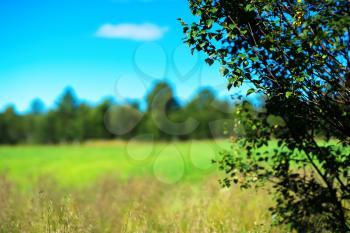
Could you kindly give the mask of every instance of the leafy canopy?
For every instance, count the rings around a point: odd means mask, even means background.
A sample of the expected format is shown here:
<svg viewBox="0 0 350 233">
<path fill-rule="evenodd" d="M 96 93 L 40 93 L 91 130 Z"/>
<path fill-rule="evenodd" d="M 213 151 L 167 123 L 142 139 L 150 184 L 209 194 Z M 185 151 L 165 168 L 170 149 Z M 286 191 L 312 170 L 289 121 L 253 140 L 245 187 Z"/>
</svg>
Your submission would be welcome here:
<svg viewBox="0 0 350 233">
<path fill-rule="evenodd" d="M 198 20 L 191 23 L 181 22 L 186 36 L 184 41 L 195 51 L 202 51 L 207 55 L 206 62 L 210 65 L 216 62 L 221 66 L 220 73 L 227 78 L 228 88 L 239 87 L 248 82 L 255 87 L 248 90 L 247 94 L 260 93 L 266 95 L 266 112 L 259 117 L 251 117 L 248 111 L 242 109 L 236 117 L 241 125 L 254 129 L 247 135 L 236 142 L 246 148 L 246 156 L 236 156 L 231 152 L 224 153 L 222 160 L 217 161 L 228 176 L 222 182 L 228 187 L 232 182 L 239 183 L 244 187 L 251 187 L 268 181 L 273 182 L 277 204 L 272 210 L 277 223 L 288 223 L 292 228 L 301 232 L 313 232 L 329 230 L 335 232 L 349 231 L 349 212 L 350 186 L 349 173 L 350 157 L 348 148 L 350 141 L 350 70 L 349 66 L 350 2 L 343 0 L 338 1 L 332 0 L 321 1 L 311 0 L 189 0 L 191 10 Z M 268 147 L 276 137 L 277 144 L 272 151 Z M 271 117 L 279 120 L 277 124 L 271 124 Z"/>
</svg>

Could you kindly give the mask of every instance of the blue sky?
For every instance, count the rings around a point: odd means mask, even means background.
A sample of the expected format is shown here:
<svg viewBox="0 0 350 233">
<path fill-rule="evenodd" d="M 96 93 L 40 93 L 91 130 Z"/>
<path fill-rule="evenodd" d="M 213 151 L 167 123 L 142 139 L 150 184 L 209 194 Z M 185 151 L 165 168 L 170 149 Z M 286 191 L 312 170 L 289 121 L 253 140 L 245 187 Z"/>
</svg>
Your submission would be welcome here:
<svg viewBox="0 0 350 233">
<path fill-rule="evenodd" d="M 26 111 L 34 98 L 41 98 L 47 107 L 54 106 L 55 101 L 65 87 L 70 86 L 76 91 L 77 96 L 90 102 L 95 103 L 108 96 L 113 96 L 120 100 L 124 98 L 142 98 L 151 85 L 157 80 L 169 80 L 176 88 L 177 95 L 181 98 L 186 99 L 190 98 L 194 91 L 203 86 L 211 86 L 225 96 L 229 95 L 226 90 L 224 78 L 220 77 L 217 69 L 207 67 L 199 55 L 192 56 L 189 50 L 181 41 L 183 36 L 181 27 L 176 19 L 180 17 L 189 21 L 193 19 L 190 14 L 187 0 L 30 0 L 0 1 L 0 111 L 10 104 L 15 104 L 17 111 Z"/>
</svg>

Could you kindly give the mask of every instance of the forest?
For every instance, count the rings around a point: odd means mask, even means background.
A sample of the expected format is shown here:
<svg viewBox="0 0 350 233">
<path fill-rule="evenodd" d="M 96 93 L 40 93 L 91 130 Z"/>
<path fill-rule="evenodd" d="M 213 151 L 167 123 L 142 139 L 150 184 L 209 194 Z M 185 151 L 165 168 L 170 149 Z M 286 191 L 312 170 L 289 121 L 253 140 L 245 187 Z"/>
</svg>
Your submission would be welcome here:
<svg viewBox="0 0 350 233">
<path fill-rule="evenodd" d="M 148 93 L 146 97 L 146 107 L 142 107 L 140 102 L 133 100 L 123 100 L 120 104 L 111 97 L 94 106 L 79 99 L 72 88 L 66 88 L 52 109 L 47 110 L 40 99 L 32 100 L 29 112 L 22 114 L 17 113 L 14 106 L 7 107 L 0 115 L 0 143 L 5 144 L 31 143 L 36 144 L 49 144 L 83 142 L 88 140 L 117 139 L 129 139 L 138 135 L 147 135 L 143 138 L 151 137 L 156 140 L 168 140 L 207 139 L 227 136 L 233 129 L 227 124 L 232 124 L 232 115 L 234 106 L 233 101 L 219 99 L 214 91 L 208 88 L 200 89 L 189 102 L 183 103 L 176 98 L 171 86 L 165 82 L 158 82 Z M 244 105 L 253 111 L 257 111 L 250 102 L 244 100 Z M 182 124 L 179 128 L 177 124 Z"/>
</svg>

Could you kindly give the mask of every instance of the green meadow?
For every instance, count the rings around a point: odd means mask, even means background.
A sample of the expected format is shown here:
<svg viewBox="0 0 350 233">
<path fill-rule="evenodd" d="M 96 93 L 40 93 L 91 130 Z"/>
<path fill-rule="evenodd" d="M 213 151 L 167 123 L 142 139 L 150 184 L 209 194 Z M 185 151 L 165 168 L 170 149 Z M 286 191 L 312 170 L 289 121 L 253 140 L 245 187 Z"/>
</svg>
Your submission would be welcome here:
<svg viewBox="0 0 350 233">
<path fill-rule="evenodd" d="M 40 177 L 50 177 L 63 186 L 73 186 L 80 187 L 88 185 L 100 177 L 107 175 L 116 177 L 122 180 L 135 177 L 143 177 L 147 176 L 152 177 L 164 183 L 172 184 L 189 180 L 199 180 L 210 174 L 214 174 L 216 170 L 211 161 L 217 156 L 220 150 L 230 149 L 231 144 L 227 141 L 215 141 L 165 142 L 115 142 L 92 142 L 81 145 L 41 146 L 26 145 L 16 146 L 4 146 L 0 147 L 0 170 L 7 173 L 9 178 L 19 185 L 24 187 L 30 185 Z"/>
<path fill-rule="evenodd" d="M 232 143 L 227 140 L 210 141 L 166 142 L 144 142 L 132 141 L 97 141 L 73 145 L 24 145 L 0 147 L 0 210 L 0 232 L 31 232 L 35 233 L 48 232 L 199 232 L 289 232 L 288 227 L 272 227 L 274 221 L 267 209 L 273 205 L 273 199 L 269 193 L 269 185 L 261 189 L 241 190 L 237 185 L 229 189 L 220 187 L 218 180 L 223 176 L 211 161 L 219 156 L 219 151 L 232 149 Z M 274 148 L 274 142 L 271 142 L 270 149 Z"/>
<path fill-rule="evenodd" d="M 273 221 L 266 209 L 272 204 L 271 198 L 264 189 L 259 191 L 252 190 L 244 191 L 236 187 L 229 189 L 222 189 L 217 181 L 221 176 L 211 161 L 224 149 L 230 149 L 230 141 L 219 141 L 163 142 L 123 142 L 119 141 L 103 142 L 91 142 L 79 145 L 41 146 L 28 145 L 0 147 L 0 168 L 1 172 L 0 183 L 0 209 L 0 232 L 147 232 L 281 232 L 281 230 L 270 226 Z"/>
</svg>

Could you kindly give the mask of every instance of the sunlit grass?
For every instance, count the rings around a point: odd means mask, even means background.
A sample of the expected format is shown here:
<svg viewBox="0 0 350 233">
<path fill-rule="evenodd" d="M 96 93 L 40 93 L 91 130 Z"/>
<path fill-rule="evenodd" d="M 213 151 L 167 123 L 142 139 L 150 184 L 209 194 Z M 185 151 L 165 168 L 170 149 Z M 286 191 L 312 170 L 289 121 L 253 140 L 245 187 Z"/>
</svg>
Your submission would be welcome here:
<svg viewBox="0 0 350 233">
<path fill-rule="evenodd" d="M 218 182 L 220 174 L 211 162 L 222 149 L 230 149 L 231 143 L 225 139 L 218 141 L 167 142 L 92 142 L 81 145 L 37 146 L 22 145 L 18 146 L 0 146 L 0 173 L 4 173 L 7 177 L 0 177 L 0 232 L 31 232 L 35 233 L 48 232 L 197 232 L 287 232 L 278 228 L 271 228 L 272 218 L 267 209 L 274 203 L 265 190 L 252 190 L 242 191 L 236 185 L 230 189 L 222 189 Z"/>
<path fill-rule="evenodd" d="M 28 185 L 31 181 L 35 180 L 40 176 L 47 176 L 52 177 L 59 183 L 63 185 L 83 186 L 88 184 L 97 178 L 106 174 L 112 174 L 122 179 L 138 176 L 150 176 L 162 174 L 162 171 L 170 171 L 166 176 L 171 176 L 171 170 L 175 173 L 179 173 L 178 170 L 182 170 L 180 179 L 175 179 L 176 182 L 188 179 L 195 179 L 216 171 L 211 161 L 216 156 L 221 149 L 230 149 L 230 143 L 227 141 L 220 141 L 216 142 L 212 141 L 194 141 L 192 142 L 171 142 L 155 143 L 135 142 L 131 143 L 123 142 L 109 142 L 89 143 L 82 145 L 38 146 L 6 146 L 0 147 L 0 170 L 8 173 L 11 179 L 21 185 Z M 174 178 L 169 180 L 173 182 Z"/>
</svg>

